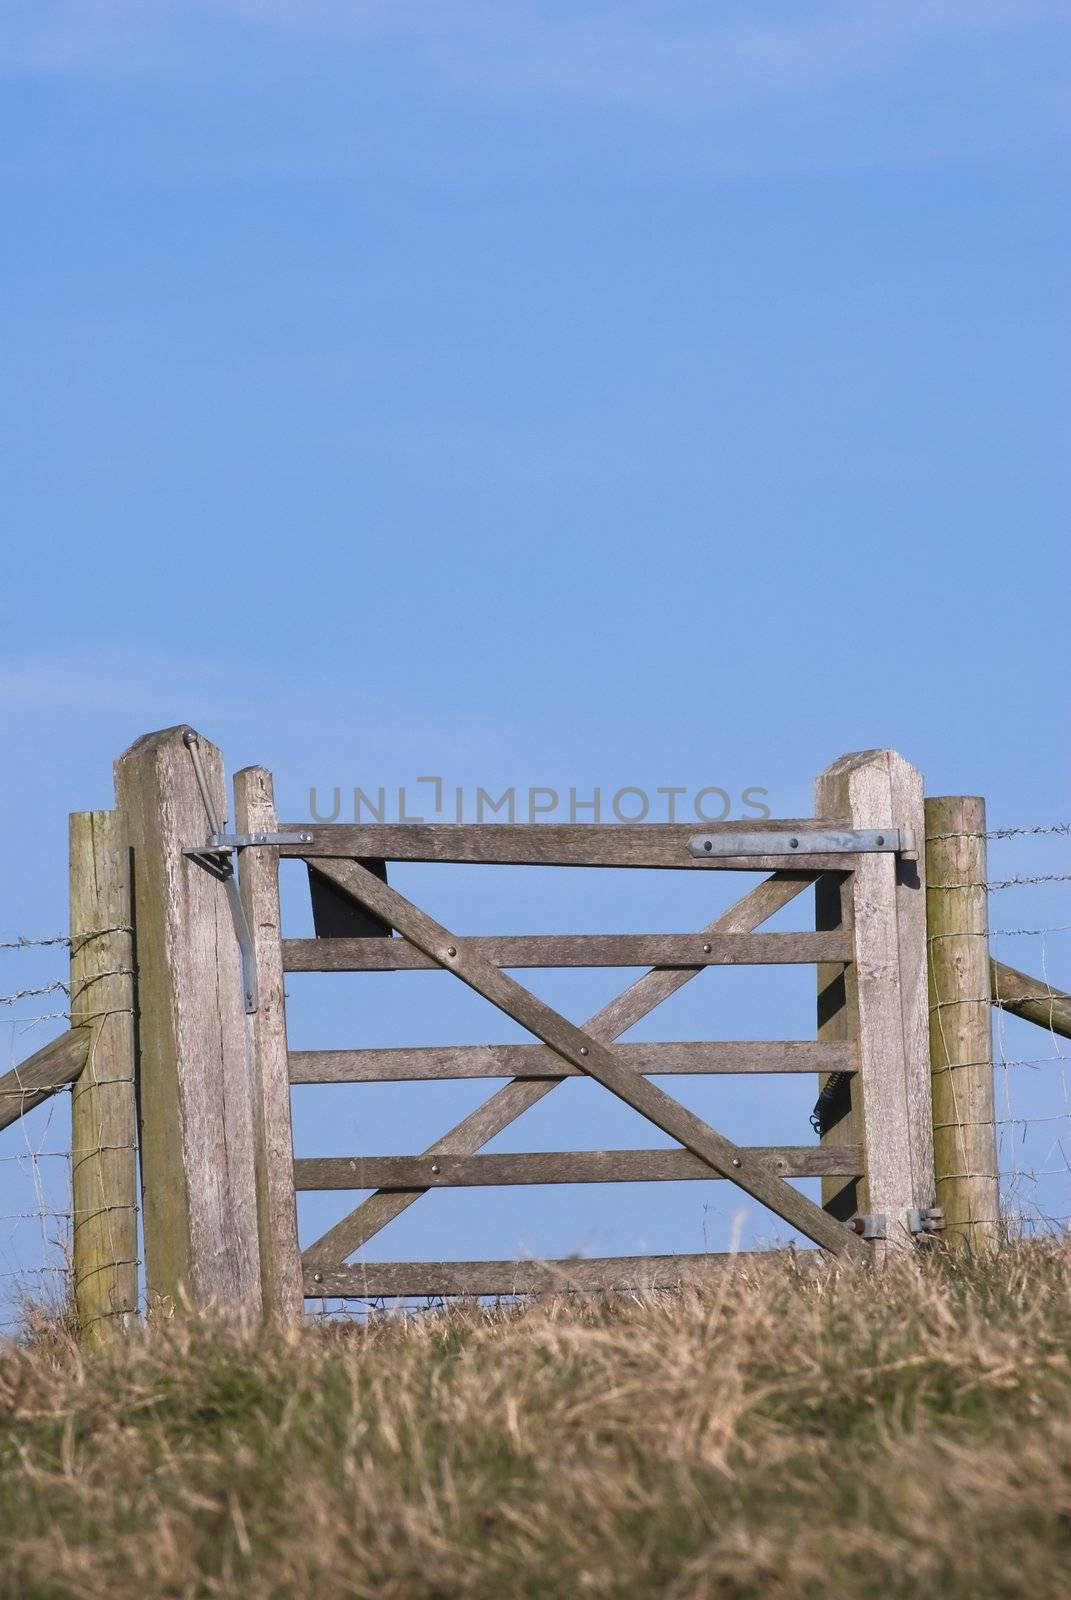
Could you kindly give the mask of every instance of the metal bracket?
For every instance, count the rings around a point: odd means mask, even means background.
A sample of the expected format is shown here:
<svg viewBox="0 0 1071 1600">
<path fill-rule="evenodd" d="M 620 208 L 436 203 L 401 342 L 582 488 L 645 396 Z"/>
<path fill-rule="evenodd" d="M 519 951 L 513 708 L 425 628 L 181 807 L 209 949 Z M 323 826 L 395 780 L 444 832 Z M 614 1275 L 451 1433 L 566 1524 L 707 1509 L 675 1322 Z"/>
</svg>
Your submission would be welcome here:
<svg viewBox="0 0 1071 1600">
<path fill-rule="evenodd" d="M 242 850 L 253 847 L 286 844 L 307 844 L 313 841 L 312 833 L 298 832 L 235 834 L 215 831 L 206 845 L 184 849 L 183 854 L 223 883 L 231 910 L 240 956 L 244 1004 L 247 1014 L 255 1014 L 259 1004 L 253 943 L 240 893 L 239 855 Z"/>
<path fill-rule="evenodd" d="M 946 1225 L 944 1209 L 940 1205 L 927 1208 L 910 1210 L 907 1215 L 908 1227 L 913 1235 L 922 1237 L 933 1236 L 944 1232 Z"/>
<path fill-rule="evenodd" d="M 198 735 L 189 728 L 182 737 L 190 753 L 209 824 L 210 836 L 207 844 L 184 849 L 183 854 L 223 883 L 230 908 L 240 955 L 244 1007 L 247 1014 L 255 1014 L 259 1004 L 253 942 L 241 897 L 238 871 L 239 851 L 252 847 L 296 843 L 313 843 L 313 834 L 304 832 L 235 834 L 226 832 L 225 825 L 220 826 L 200 758 Z"/>
<path fill-rule="evenodd" d="M 859 1236 L 865 1239 L 880 1239 L 884 1240 L 887 1236 L 886 1219 L 885 1215 L 856 1212 L 848 1220 L 848 1227 Z"/>
<path fill-rule="evenodd" d="M 914 829 L 889 827 L 884 829 L 829 829 L 823 828 L 765 832 L 737 830 L 697 834 L 688 841 L 689 853 L 694 857 L 773 856 L 847 854 L 874 852 L 896 853 L 907 859 L 918 859 Z"/>
<path fill-rule="evenodd" d="M 945 1230 L 945 1214 L 942 1207 L 933 1207 L 909 1210 L 903 1215 L 907 1229 L 913 1236 L 921 1240 L 937 1235 Z M 884 1239 L 888 1238 L 887 1219 L 884 1215 L 858 1212 L 848 1219 L 848 1226 L 858 1235 L 866 1239 Z"/>
<path fill-rule="evenodd" d="M 221 832 L 214 833 L 206 845 L 187 848 L 182 853 L 195 860 L 215 876 L 224 877 L 227 873 L 220 869 L 220 863 L 224 863 L 237 851 L 253 847 L 314 843 L 314 837 L 311 832 L 297 831 L 240 834 Z"/>
</svg>

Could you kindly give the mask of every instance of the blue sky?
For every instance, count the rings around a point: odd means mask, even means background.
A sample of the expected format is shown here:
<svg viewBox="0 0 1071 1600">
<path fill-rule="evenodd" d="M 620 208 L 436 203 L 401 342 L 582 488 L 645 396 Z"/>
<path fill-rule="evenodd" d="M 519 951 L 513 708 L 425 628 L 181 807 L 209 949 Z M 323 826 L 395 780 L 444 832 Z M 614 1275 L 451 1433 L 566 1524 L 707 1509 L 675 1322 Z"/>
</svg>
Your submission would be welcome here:
<svg viewBox="0 0 1071 1600">
<path fill-rule="evenodd" d="M 463 785 L 764 785 L 776 813 L 807 812 L 814 773 L 845 749 L 892 744 L 923 768 L 930 792 L 984 792 L 994 822 L 1051 821 L 1067 815 L 1066 692 L 1066 9 L 1045 3 L 598 4 L 38 3 L 0 6 L 5 221 L 2 505 L 8 552 L 1 598 L 5 937 L 63 927 L 66 812 L 110 803 L 110 761 L 139 732 L 188 719 L 223 746 L 231 769 L 258 760 L 274 769 L 282 811 L 304 815 L 309 786 L 400 784 L 432 771 Z M 699 1248 L 724 1241 L 732 1207 L 685 1186 L 521 1197 L 491 1220 L 465 1196 L 412 1212 L 386 1254 L 563 1249 Z M 606 890 L 569 881 L 550 888 L 426 887 L 468 930 L 701 925 L 709 913 L 692 883 Z M 293 1004 L 295 1024 L 347 1045 L 366 1021 L 379 1040 L 511 1035 L 462 998 L 423 1002 L 405 976 L 361 1006 L 333 983 Z M 298 1107 L 304 1148 L 327 1151 L 342 1121 L 350 1144 L 403 1151 L 470 1103 L 465 1085 L 447 1102 L 369 1090 L 359 1109 Z M 716 1021 L 698 1007 L 679 1026 L 792 1031 L 810 996 L 734 977 Z M 591 1103 L 534 1130 L 546 1142 L 636 1142 L 616 1111 Z M 739 1136 L 806 1122 L 803 1085 L 737 1106 Z M 546 979 L 542 992 L 583 1012 L 628 975 Z M 1050 884 L 1013 925 L 1071 923 L 1071 907 Z M 5 993 L 47 963 L 7 958 Z M 1067 938 L 1045 958 L 1066 981 Z"/>
</svg>

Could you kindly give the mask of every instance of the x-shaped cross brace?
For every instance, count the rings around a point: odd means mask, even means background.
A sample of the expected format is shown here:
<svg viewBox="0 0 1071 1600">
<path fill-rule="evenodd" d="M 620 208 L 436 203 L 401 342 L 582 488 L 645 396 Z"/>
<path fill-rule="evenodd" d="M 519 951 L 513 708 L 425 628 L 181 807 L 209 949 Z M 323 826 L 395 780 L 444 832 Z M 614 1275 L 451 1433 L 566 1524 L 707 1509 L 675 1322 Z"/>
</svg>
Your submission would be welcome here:
<svg viewBox="0 0 1071 1600">
<path fill-rule="evenodd" d="M 696 969 L 653 969 L 582 1028 L 572 1023 L 357 862 L 316 857 L 316 869 L 443 967 L 450 971 L 587 1076 L 593 1078 L 705 1162 L 717 1176 L 731 1180 L 815 1242 L 836 1255 L 865 1257 L 866 1247 L 853 1233 L 792 1187 L 760 1155 L 742 1150 L 610 1051 L 608 1043 L 692 975 Z M 426 1190 L 372 1195 L 305 1252 L 303 1262 L 310 1268 L 339 1263 Z M 513 1080 L 427 1153 L 477 1149 L 555 1085 L 559 1080 Z M 733 931 L 750 931 L 803 889 L 810 877 L 785 873 L 768 878 L 710 929 L 727 932 L 726 921 L 742 919 L 748 926 Z M 668 979 L 633 1017 L 628 1002 L 647 982 Z M 510 1101 L 492 1110 L 507 1095 Z"/>
</svg>

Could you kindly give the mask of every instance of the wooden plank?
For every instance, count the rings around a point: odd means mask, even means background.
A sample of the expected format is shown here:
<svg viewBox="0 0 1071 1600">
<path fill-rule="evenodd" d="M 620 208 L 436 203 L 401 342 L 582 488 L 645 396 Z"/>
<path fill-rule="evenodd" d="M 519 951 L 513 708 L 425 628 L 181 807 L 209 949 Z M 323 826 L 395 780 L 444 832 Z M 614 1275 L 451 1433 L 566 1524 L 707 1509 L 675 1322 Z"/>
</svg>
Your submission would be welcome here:
<svg viewBox="0 0 1071 1600">
<path fill-rule="evenodd" d="M 574 935 L 481 937 L 458 940 L 460 944 L 501 968 L 526 968 L 741 965 L 846 961 L 851 958 L 851 943 L 841 932 L 716 935 Z M 439 970 L 440 963 L 402 938 L 366 939 L 313 939 L 284 939 L 282 947 L 285 972 Z"/>
<path fill-rule="evenodd" d="M 0 1077 L 0 1131 L 74 1081 L 82 1070 L 88 1054 L 90 1039 L 89 1031 L 81 1026 L 60 1035 Z"/>
<path fill-rule="evenodd" d="M 1044 981 L 1030 976 L 993 958 L 990 963 L 992 1004 L 1063 1037 L 1071 1037 L 1071 995 L 1054 988 Z"/>
<path fill-rule="evenodd" d="M 138 1266 L 135 988 L 129 850 L 124 818 L 118 811 L 73 812 L 69 818 L 70 962 L 70 1012 L 72 1024 L 84 1028 L 89 1038 L 88 1058 L 73 1087 L 71 1121 L 72 1227 L 72 1272 L 75 1307 L 82 1339 L 91 1348 L 104 1348 L 135 1321 L 138 1307 Z"/>
<path fill-rule="evenodd" d="M 870 1252 L 856 1236 L 776 1175 L 761 1157 L 750 1156 L 653 1083 L 622 1065 L 596 1036 L 577 1027 L 472 948 L 465 948 L 456 936 L 394 890 L 354 862 L 333 862 L 330 874 L 349 888 L 367 908 L 391 922 L 403 935 L 522 1026 L 542 1040 L 658 1127 L 814 1242 L 838 1255 L 864 1257 Z"/>
<path fill-rule="evenodd" d="M 150 1299 L 199 1308 L 213 1305 L 260 1311 L 261 1295 L 254 1157 L 252 1071 L 234 924 L 223 885 L 182 852 L 208 839 L 209 825 L 182 726 L 141 737 L 116 763 L 116 788 L 120 807 L 126 814 L 133 853 L 140 1006 L 140 1108 L 146 1272 Z M 211 796 L 219 818 L 226 816 L 221 752 L 202 738 L 199 748 Z"/>
<path fill-rule="evenodd" d="M 285 831 L 312 831 L 315 845 L 283 845 L 281 854 L 308 860 L 323 858 L 376 858 L 388 861 L 603 867 L 663 868 L 706 871 L 721 870 L 777 871 L 785 867 L 785 855 L 740 857 L 691 857 L 687 842 L 699 833 L 738 832 L 745 826 L 748 832 L 794 832 L 804 837 L 809 829 L 842 825 L 839 818 L 751 822 L 675 824 L 324 824 L 315 822 L 283 823 Z M 809 854 L 792 852 L 793 866 L 805 871 L 843 870 L 854 858 L 833 854 Z"/>
<path fill-rule="evenodd" d="M 999 1236 L 999 1164 L 996 1134 L 989 969 L 985 802 L 980 796 L 931 797 L 925 800 L 930 1034 L 936 1199 L 945 1212 L 947 1238 L 975 1249 L 995 1246 Z"/>
<path fill-rule="evenodd" d="M 855 943 L 855 961 L 850 996 L 858 1028 L 859 1070 L 851 1086 L 862 1108 L 862 1127 L 838 1125 L 836 1138 L 864 1144 L 867 1180 L 859 1186 L 859 1202 L 866 1210 L 886 1216 L 890 1241 L 900 1244 L 912 1241 L 905 1224 L 908 1210 L 934 1204 L 934 1185 L 926 978 L 924 864 L 880 853 L 858 855 L 846 886 Z M 845 809 L 853 827 L 899 827 L 912 829 L 920 840 L 924 835 L 922 776 L 893 750 L 876 750 L 842 757 L 818 777 L 815 809 Z"/>
<path fill-rule="evenodd" d="M 294 1185 L 297 1190 L 328 1190 L 440 1188 L 507 1185 L 706 1180 L 721 1180 L 706 1163 L 687 1150 L 657 1149 L 572 1152 L 489 1154 L 466 1156 L 386 1156 L 303 1158 L 293 1161 Z M 749 1157 L 760 1157 L 781 1176 L 817 1176 L 828 1173 L 851 1174 L 861 1172 L 862 1151 L 860 1146 L 815 1146 L 742 1147 Z"/>
<path fill-rule="evenodd" d="M 299 1324 L 303 1314 L 302 1285 L 292 1164 L 293 1154 L 283 972 L 277 850 L 263 846 L 243 851 L 240 863 L 240 890 L 253 945 L 259 1008 L 248 1020 L 253 1065 L 255 1164 L 260 1266 L 264 1311 L 281 1323 Z M 236 829 L 240 833 L 271 833 L 277 829 L 271 773 L 262 767 L 240 769 L 234 779 Z"/>
<path fill-rule="evenodd" d="M 556 1079 L 584 1076 L 548 1047 L 537 1043 L 433 1047 L 404 1047 L 356 1050 L 290 1051 L 289 1060 L 290 1083 L 388 1082 L 451 1079 L 500 1078 Z M 609 1048 L 633 1070 L 653 1074 L 773 1074 L 854 1071 L 855 1049 L 850 1042 L 832 1044 L 791 1040 L 750 1042 L 728 1041 L 674 1041 L 644 1044 L 615 1044 Z"/>
<path fill-rule="evenodd" d="M 427 1148 L 426 1153 L 472 1154 L 555 1088 L 557 1080 L 515 1080 L 503 1086 L 484 1103 Z M 309 1268 L 342 1261 L 422 1196 L 427 1191 L 418 1189 L 409 1192 L 377 1193 L 364 1200 L 303 1253 L 303 1261 Z M 641 976 L 588 1020 L 586 1030 L 609 1043 L 634 1026 L 704 969 L 695 966 L 683 968 L 656 968 Z M 709 924 L 706 933 L 749 933 L 798 896 L 812 881 L 810 874 L 788 870 L 764 880 Z"/>
<path fill-rule="evenodd" d="M 548 1261 L 363 1262 L 344 1267 L 305 1268 L 306 1297 L 371 1299 L 383 1297 L 506 1296 L 517 1294 L 673 1290 L 683 1286 L 722 1282 L 728 1275 L 752 1278 L 791 1270 L 809 1275 L 821 1273 L 829 1264 L 821 1251 L 776 1250 L 767 1252 L 601 1258 Z"/>
</svg>

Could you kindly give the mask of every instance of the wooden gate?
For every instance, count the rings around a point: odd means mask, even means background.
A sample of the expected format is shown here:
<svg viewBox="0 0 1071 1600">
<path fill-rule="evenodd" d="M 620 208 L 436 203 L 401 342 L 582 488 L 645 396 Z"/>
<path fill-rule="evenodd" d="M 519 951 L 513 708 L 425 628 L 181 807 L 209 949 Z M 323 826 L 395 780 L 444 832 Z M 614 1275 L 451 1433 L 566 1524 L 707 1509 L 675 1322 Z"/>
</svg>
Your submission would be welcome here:
<svg viewBox="0 0 1071 1600">
<path fill-rule="evenodd" d="M 574 1261 L 350 1262 L 354 1252 L 430 1190 L 440 1187 L 716 1178 L 734 1183 L 828 1253 L 862 1258 L 917 1233 L 934 1198 L 927 1023 L 922 778 L 891 750 L 844 757 L 819 776 L 815 819 L 715 824 L 458 825 L 277 823 L 269 773 L 252 767 L 235 776 L 235 834 L 222 829 L 223 783 L 220 753 L 186 729 L 142 739 L 117 764 L 117 786 L 132 838 L 142 1033 L 141 1092 L 146 1251 L 150 1291 L 267 1305 L 283 1317 L 298 1315 L 304 1297 L 426 1296 L 666 1286 L 708 1275 L 725 1260 L 712 1254 Z M 388 883 L 384 862 L 433 862 L 765 872 L 768 876 L 702 930 L 679 934 L 468 937 L 444 927 Z M 448 970 L 531 1034 L 531 1044 L 290 1052 L 285 1034 L 285 972 L 405 970 Z M 420 1154 L 292 1159 L 290 1084 L 509 1077 L 478 1109 Z M 615 1040 L 710 965 L 812 962 L 818 973 L 817 1035 L 811 1040 L 618 1044 Z M 649 1075 L 746 1072 L 819 1074 L 820 1140 L 812 1145 L 739 1147 L 651 1081 Z M 572 1075 L 591 1077 L 678 1143 L 671 1149 L 480 1155 L 491 1139 Z M 634 965 L 643 975 L 578 1028 L 505 969 Z M 279 920 L 278 858 L 295 857 L 310 864 L 322 938 L 285 939 Z M 374 1192 L 299 1255 L 294 1192 L 327 1189 Z M 814 883 L 817 915 L 814 932 L 762 933 L 763 923 Z M 824 1203 L 814 1204 L 785 1179 L 821 1175 Z"/>
</svg>

